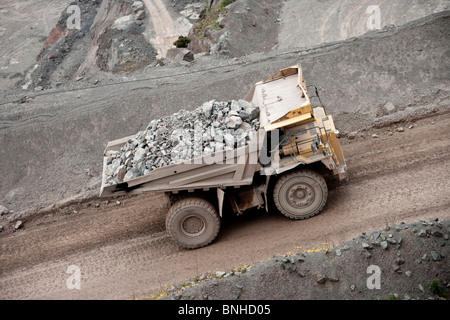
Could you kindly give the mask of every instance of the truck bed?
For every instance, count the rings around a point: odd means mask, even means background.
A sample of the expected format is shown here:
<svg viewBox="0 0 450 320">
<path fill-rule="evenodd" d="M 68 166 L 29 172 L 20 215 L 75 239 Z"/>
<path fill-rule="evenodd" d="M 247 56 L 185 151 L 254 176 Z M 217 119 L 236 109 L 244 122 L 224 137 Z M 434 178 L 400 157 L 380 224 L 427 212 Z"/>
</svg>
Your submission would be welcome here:
<svg viewBox="0 0 450 320">
<path fill-rule="evenodd" d="M 177 164 L 173 164 L 161 167 L 151 171 L 149 174 L 118 184 L 106 185 L 106 162 L 110 152 L 119 150 L 125 144 L 127 140 L 135 136 L 132 136 L 109 142 L 104 153 L 103 172 L 102 184 L 100 192 L 100 197 L 107 197 L 118 196 L 128 194 L 136 194 L 149 191 L 154 191 L 163 192 L 167 191 L 176 192 L 184 190 L 193 191 L 196 189 L 224 188 L 230 186 L 238 187 L 239 186 L 252 184 L 254 173 L 261 168 L 258 162 L 259 148 L 258 140 L 256 137 L 245 146 L 233 150 L 217 152 Z M 262 131 L 261 129 L 257 137 L 261 136 Z"/>
</svg>

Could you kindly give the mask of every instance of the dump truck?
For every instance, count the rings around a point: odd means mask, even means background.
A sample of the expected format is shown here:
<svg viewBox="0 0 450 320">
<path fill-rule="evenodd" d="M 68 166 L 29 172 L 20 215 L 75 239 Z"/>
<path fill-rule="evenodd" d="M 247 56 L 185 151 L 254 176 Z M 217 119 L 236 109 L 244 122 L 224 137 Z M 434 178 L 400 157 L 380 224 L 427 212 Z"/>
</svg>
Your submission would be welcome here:
<svg viewBox="0 0 450 320">
<path fill-rule="evenodd" d="M 103 176 L 100 197 L 112 197 L 150 192 L 162 192 L 168 197 L 169 207 L 166 218 L 166 228 L 169 235 L 181 246 L 188 249 L 198 248 L 211 244 L 219 234 L 221 221 L 225 211 L 240 215 L 253 208 L 269 211 L 273 206 L 286 217 L 297 220 L 309 218 L 318 214 L 325 206 L 328 196 L 327 177 L 339 180 L 346 178 L 346 164 L 332 116 L 326 114 L 323 106 L 312 107 L 300 64 L 281 70 L 265 80 L 255 84 L 243 99 L 260 107 L 259 118 L 260 125 L 255 137 L 244 146 L 208 154 L 180 163 L 167 165 L 156 169 L 147 174 L 123 183 L 107 184 L 105 170 L 110 153 L 118 151 L 132 136 L 109 142 L 106 147 L 104 154 Z"/>
</svg>

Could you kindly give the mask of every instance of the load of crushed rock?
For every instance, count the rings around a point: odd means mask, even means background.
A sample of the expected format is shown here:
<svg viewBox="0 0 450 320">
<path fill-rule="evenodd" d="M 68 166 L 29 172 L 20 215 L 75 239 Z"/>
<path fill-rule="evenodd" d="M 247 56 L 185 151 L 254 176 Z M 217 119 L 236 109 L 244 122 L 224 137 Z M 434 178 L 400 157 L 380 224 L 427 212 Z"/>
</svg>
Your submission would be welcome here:
<svg viewBox="0 0 450 320">
<path fill-rule="evenodd" d="M 119 151 L 111 152 L 106 161 L 105 173 L 106 177 L 105 184 L 108 185 L 120 183 L 145 175 L 158 168 L 172 164 L 176 164 L 219 151 L 230 150 L 244 146 L 255 137 L 260 125 L 259 120 L 259 107 L 244 100 L 224 102 L 218 102 L 212 100 L 190 112 L 185 110 L 181 110 L 173 115 L 156 120 L 152 120 L 144 131 L 139 131 L 134 138 L 128 140 L 124 146 Z"/>
</svg>

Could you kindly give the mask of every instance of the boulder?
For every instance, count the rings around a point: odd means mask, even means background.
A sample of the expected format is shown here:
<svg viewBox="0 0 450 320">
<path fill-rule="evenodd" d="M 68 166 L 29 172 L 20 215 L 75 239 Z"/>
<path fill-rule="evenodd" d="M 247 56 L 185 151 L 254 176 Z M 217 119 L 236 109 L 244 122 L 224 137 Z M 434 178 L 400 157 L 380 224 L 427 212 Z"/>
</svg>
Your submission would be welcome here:
<svg viewBox="0 0 450 320">
<path fill-rule="evenodd" d="M 141 11 L 137 11 L 135 14 L 135 19 L 138 20 L 143 20 L 145 17 L 145 11 L 143 10 L 139 10 Z"/>
<path fill-rule="evenodd" d="M 140 10 L 143 10 L 144 8 L 144 4 L 140 1 L 134 1 L 131 7 L 132 7 L 132 9 L 136 12 Z"/>
<path fill-rule="evenodd" d="M 8 209 L 2 205 L 0 205 L 0 216 L 1 216 L 5 215 L 9 213 L 9 209 Z"/>
<path fill-rule="evenodd" d="M 194 60 L 194 54 L 189 49 L 183 48 L 172 48 L 167 51 L 166 58 L 167 59 L 174 62 L 178 62 L 185 61 L 190 62 Z"/>
<path fill-rule="evenodd" d="M 389 115 L 395 113 L 397 110 L 395 106 L 390 102 L 387 103 L 381 107 L 382 112 L 386 115 Z"/>
</svg>

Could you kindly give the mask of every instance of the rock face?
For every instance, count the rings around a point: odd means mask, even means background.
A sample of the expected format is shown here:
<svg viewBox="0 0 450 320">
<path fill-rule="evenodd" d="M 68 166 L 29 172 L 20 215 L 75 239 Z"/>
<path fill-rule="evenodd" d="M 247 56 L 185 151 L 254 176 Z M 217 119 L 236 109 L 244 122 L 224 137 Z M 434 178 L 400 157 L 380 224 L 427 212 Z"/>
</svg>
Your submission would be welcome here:
<svg viewBox="0 0 450 320">
<path fill-rule="evenodd" d="M 135 138 L 129 139 L 120 151 L 114 152 L 107 159 L 105 172 L 106 178 L 106 185 L 121 183 L 148 174 L 153 170 L 167 165 L 179 163 L 208 154 L 225 150 L 232 150 L 246 145 L 255 135 L 259 127 L 259 107 L 243 100 L 226 102 L 217 102 L 212 100 L 190 112 L 182 110 L 170 116 L 156 120 L 152 120 L 144 131 L 138 132 Z"/>
<path fill-rule="evenodd" d="M 146 41 L 143 33 L 146 27 L 144 5 L 141 1 L 132 2 L 122 0 L 118 1 L 106 0 L 100 1 L 80 0 L 75 3 L 80 9 L 80 29 L 68 27 L 67 22 L 71 15 L 64 9 L 57 24 L 50 33 L 37 58 L 38 62 L 35 69 L 31 73 L 31 83 L 23 86 L 24 90 L 31 86 L 40 90 L 52 87 L 52 82 L 65 82 L 69 79 L 82 79 L 89 71 L 130 72 L 144 68 L 156 60 L 156 51 L 151 44 Z"/>
<path fill-rule="evenodd" d="M 229 5 L 223 8 L 224 1 L 209 1 L 206 7 L 200 15 L 199 20 L 194 23 L 188 37 L 192 40 L 187 47 L 196 54 L 202 52 L 209 52 L 212 54 L 222 54 L 236 57 L 240 57 L 255 52 L 270 51 L 278 40 L 278 24 L 276 21 L 283 5 L 283 1 L 263 0 L 248 0 L 244 1 L 228 1 Z"/>
</svg>

